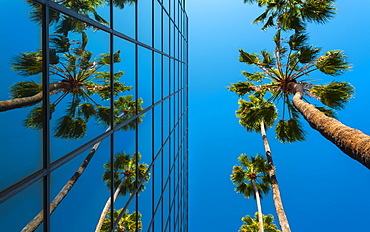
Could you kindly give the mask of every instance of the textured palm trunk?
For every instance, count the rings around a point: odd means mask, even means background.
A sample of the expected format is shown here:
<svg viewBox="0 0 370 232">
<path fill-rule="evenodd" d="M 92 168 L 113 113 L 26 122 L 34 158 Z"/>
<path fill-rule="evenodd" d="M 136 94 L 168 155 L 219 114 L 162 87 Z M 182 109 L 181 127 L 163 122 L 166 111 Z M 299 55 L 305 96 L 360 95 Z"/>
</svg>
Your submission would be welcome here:
<svg viewBox="0 0 370 232">
<path fill-rule="evenodd" d="M 11 100 L 0 101 L 0 112 L 6 111 L 18 108 L 29 106 L 31 106 L 42 101 L 43 97 L 43 93 L 42 91 L 32 96 L 27 97 L 10 99 Z M 70 87 L 70 83 L 66 82 L 60 82 L 58 83 L 53 83 L 49 85 L 49 88 L 50 92 L 56 90 L 60 89 L 64 89 Z"/>
<path fill-rule="evenodd" d="M 83 173 L 101 143 L 101 141 L 97 142 L 99 143 L 96 143 L 82 164 L 76 172 L 65 185 L 60 192 L 59 192 L 50 205 L 50 215 L 52 214 L 57 207 L 61 202 L 67 195 L 79 178 Z M 38 215 L 23 228 L 21 232 L 32 232 L 36 230 L 44 220 L 44 214 L 42 210 Z"/>
<path fill-rule="evenodd" d="M 109 208 L 111 205 L 111 196 L 107 201 L 104 207 L 97 225 L 95 231 L 96 232 L 100 232 L 102 226 L 105 218 L 108 212 Z M 124 185 L 128 178 L 128 175 L 125 175 L 123 179 L 117 188 L 114 194 L 113 202 L 115 202 L 118 195 L 123 185 Z"/>
<path fill-rule="evenodd" d="M 271 180 L 271 184 L 273 193 L 273 199 L 276 211 L 277 217 L 278 215 L 279 222 L 282 232 L 291 232 L 290 228 L 289 223 L 284 210 L 280 193 L 278 182 L 276 177 L 275 168 L 274 163 L 273 165 L 272 155 L 268 141 L 265 129 L 264 123 L 262 120 L 261 125 L 261 133 L 264 144 L 266 155 L 268 161 L 269 169 L 269 175 Z"/>
<path fill-rule="evenodd" d="M 263 217 L 261 203 L 258 189 L 257 188 L 256 184 L 254 179 L 251 180 L 255 191 L 256 203 L 257 204 L 258 216 L 260 232 L 264 232 L 263 219 Z"/>
<path fill-rule="evenodd" d="M 369 169 L 370 169 L 370 137 L 359 130 L 349 127 L 343 124 L 337 120 L 333 118 L 327 116 L 312 105 L 303 101 L 302 97 L 304 93 L 302 86 L 298 83 L 299 84 L 294 84 L 293 88 L 295 93 L 293 100 L 294 105 L 309 123 L 311 127 L 319 132 L 327 139 L 337 146 L 341 150 L 346 154 L 359 162 Z"/>
</svg>

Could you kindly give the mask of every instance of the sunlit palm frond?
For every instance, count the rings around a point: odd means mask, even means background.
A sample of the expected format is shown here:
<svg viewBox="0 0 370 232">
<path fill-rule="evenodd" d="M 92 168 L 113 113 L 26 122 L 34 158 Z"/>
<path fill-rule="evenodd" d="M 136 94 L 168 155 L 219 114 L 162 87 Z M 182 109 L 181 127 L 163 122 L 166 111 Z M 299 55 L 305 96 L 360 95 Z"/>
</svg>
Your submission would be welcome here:
<svg viewBox="0 0 370 232">
<path fill-rule="evenodd" d="M 258 232 L 259 230 L 258 222 L 259 222 L 258 212 L 256 212 L 253 219 L 250 215 L 247 215 L 241 219 L 245 224 L 240 227 L 239 232 Z M 280 232 L 280 230 L 278 230 L 276 224 L 274 224 L 274 219 L 272 215 L 263 215 L 264 229 L 267 232 Z"/>
<path fill-rule="evenodd" d="M 258 54 L 252 53 L 248 53 L 244 51 L 241 49 L 238 51 L 240 52 L 239 61 L 242 62 L 246 63 L 250 65 L 254 65 L 260 63 L 260 58 L 259 60 Z"/>
<path fill-rule="evenodd" d="M 141 231 L 142 229 L 142 221 L 138 220 L 142 218 L 142 216 L 140 213 L 136 213 L 136 211 L 135 211 L 130 214 L 128 210 L 126 210 L 123 214 L 120 220 L 119 220 L 117 228 L 116 227 L 114 231 L 121 231 L 134 232 Z M 111 232 L 111 227 L 110 229 L 111 221 L 111 214 L 109 211 L 108 214 L 106 218 L 105 218 L 101 228 L 101 232 Z M 114 220 L 117 220 L 123 209 L 119 209 L 121 210 L 114 210 Z"/>
<path fill-rule="evenodd" d="M 347 103 L 354 93 L 354 87 L 348 83 L 346 82 L 336 82 L 334 81 L 327 85 L 320 86 L 318 85 L 315 86 L 310 89 L 310 92 L 315 96 L 325 105 L 334 109 L 342 109 L 344 108 L 344 104 Z"/>
<path fill-rule="evenodd" d="M 251 101 L 247 101 L 243 99 L 238 100 L 239 108 L 236 112 L 236 115 L 239 119 L 239 123 L 247 129 L 247 131 L 251 131 L 260 132 L 260 124 L 263 120 L 266 126 L 271 127 L 277 117 L 277 113 L 275 105 L 270 102 L 265 101 L 262 97 L 260 98 L 250 95 Z"/>
<path fill-rule="evenodd" d="M 304 20 L 308 22 L 314 22 L 323 24 L 324 23 L 328 22 L 329 19 L 333 18 L 336 13 L 336 9 L 334 5 L 335 0 L 323 0 L 319 1 L 313 0 L 307 0 L 302 3 L 301 13 L 303 21 Z"/>
<path fill-rule="evenodd" d="M 240 82 L 236 83 L 232 83 L 231 86 L 226 88 L 233 92 L 237 94 L 238 94 L 239 97 L 244 96 L 242 95 L 248 94 L 255 90 L 254 85 L 253 83 L 249 82 Z"/>
<path fill-rule="evenodd" d="M 262 198 L 263 195 L 268 193 L 270 188 L 270 180 L 268 174 L 268 168 L 267 161 L 263 157 L 258 154 L 254 157 L 248 156 L 244 153 L 239 156 L 238 159 L 241 166 L 237 166 L 237 165 L 233 167 L 232 175 L 230 175 L 232 183 L 236 186 L 235 190 L 237 193 L 241 193 L 244 197 L 249 198 L 252 196 L 255 198 L 256 193 L 253 185 L 253 181 L 255 183 L 258 190 L 258 195 Z"/>
<path fill-rule="evenodd" d="M 336 9 L 334 6 L 334 0 L 329 0 L 317 1 L 313 0 L 297 1 L 287 1 L 265 0 L 244 0 L 245 3 L 257 3 L 259 7 L 265 7 L 265 11 L 254 20 L 253 23 L 264 23 L 262 29 L 263 30 L 276 25 L 279 28 L 285 30 L 293 30 L 300 31 L 305 30 L 306 24 L 304 23 L 309 22 L 324 23 L 334 16 Z"/>
<path fill-rule="evenodd" d="M 315 64 L 316 67 L 322 72 L 329 75 L 336 76 L 340 75 L 345 71 L 349 70 L 351 66 L 347 59 L 346 55 L 341 51 L 337 50 L 333 50 L 335 51 L 330 51 L 326 52 L 326 54 L 318 58 L 317 62 Z"/>
</svg>

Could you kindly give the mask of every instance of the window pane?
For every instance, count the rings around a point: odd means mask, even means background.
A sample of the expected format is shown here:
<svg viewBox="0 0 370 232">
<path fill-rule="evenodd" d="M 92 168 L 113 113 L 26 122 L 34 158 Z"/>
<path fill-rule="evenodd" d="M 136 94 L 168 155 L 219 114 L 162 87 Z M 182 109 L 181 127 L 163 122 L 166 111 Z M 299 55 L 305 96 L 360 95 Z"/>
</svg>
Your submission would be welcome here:
<svg viewBox="0 0 370 232">
<path fill-rule="evenodd" d="M 1 108 L 0 117 L 0 126 L 1 130 L 0 137 L 1 152 L 0 161 L 1 166 L 0 171 L 0 191 L 42 168 L 42 132 L 30 126 L 26 123 L 32 113 L 32 109 L 35 108 L 35 103 L 40 102 L 41 98 L 34 102 L 27 101 L 28 97 L 37 95 L 42 87 L 42 69 L 41 32 L 38 22 L 32 21 L 30 13 L 34 7 L 39 9 L 40 5 L 34 3 L 32 7 L 23 0 L 16 0 L 12 1 L 2 1 L 0 5 L 2 9 L 6 9 L 0 15 L 0 25 L 2 29 L 1 44 L 0 51 L 2 62 L 0 62 L 0 67 L 2 74 L 0 89 L 0 104 Z M 22 105 L 17 105 L 15 101 L 5 102 L 12 99 L 16 99 L 23 102 Z M 18 16 L 13 18 L 10 24 L 9 19 L 10 14 Z M 39 120 L 39 125 L 42 129 L 42 120 Z"/>
</svg>

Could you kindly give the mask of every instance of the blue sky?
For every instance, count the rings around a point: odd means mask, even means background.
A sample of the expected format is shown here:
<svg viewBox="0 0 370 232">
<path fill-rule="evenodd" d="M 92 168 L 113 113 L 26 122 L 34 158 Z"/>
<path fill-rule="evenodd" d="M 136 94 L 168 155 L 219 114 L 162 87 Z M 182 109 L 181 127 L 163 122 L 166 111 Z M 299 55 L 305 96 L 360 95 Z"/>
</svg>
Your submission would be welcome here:
<svg viewBox="0 0 370 232">
<path fill-rule="evenodd" d="M 258 134 L 248 133 L 239 125 L 235 115 L 238 98 L 225 87 L 244 78 L 240 72 L 249 68 L 238 61 L 239 48 L 252 52 L 273 48 L 272 36 L 275 31 L 260 32 L 260 25 L 251 25 L 251 21 L 262 11 L 258 7 L 244 4 L 242 0 L 228 2 L 217 0 L 187 0 L 186 5 L 189 21 L 190 135 L 190 177 L 189 214 L 190 232 L 227 231 L 237 231 L 241 224 L 240 218 L 248 214 L 253 215 L 256 209 L 254 200 L 245 198 L 234 192 L 234 188 L 229 179 L 233 165 L 237 164 L 237 158 L 242 152 L 251 155 L 264 152 L 261 138 Z M 360 164 L 344 155 L 333 145 L 304 123 L 308 133 L 307 141 L 294 144 L 281 144 L 276 142 L 272 133 L 268 134 L 276 167 L 284 205 L 292 231 L 307 232 L 335 231 L 342 232 L 363 231 L 367 229 L 370 212 L 370 205 L 367 200 L 370 193 L 370 172 Z M 344 111 L 338 113 L 339 120 L 370 135 L 369 110 L 367 106 L 368 92 L 366 85 L 370 35 L 368 26 L 370 3 L 366 0 L 357 0 L 355 5 L 343 0 L 337 0 L 338 15 L 326 25 L 309 25 L 311 42 L 325 51 L 335 49 L 344 50 L 353 66 L 351 71 L 338 78 L 339 81 L 347 80 L 355 86 L 356 94 Z M 0 156 L 1 162 L 6 163 L 10 169 L 14 164 L 22 171 L 15 173 L 3 169 L 1 187 L 34 172 L 42 165 L 40 153 L 41 136 L 39 131 L 25 130 L 19 122 L 18 127 L 23 129 L 15 130 L 3 120 L 1 127 L 7 133 L 0 133 L 0 140 L 11 139 L 12 143 L 2 143 L 3 150 L 10 150 L 16 146 L 19 153 L 28 155 L 19 162 L 11 156 Z M 21 17 L 18 22 L 7 23 L 5 14 L 2 27 L 5 34 L 0 40 L 4 44 L 12 44 L 18 32 L 10 29 L 19 27 L 26 28 L 25 34 L 30 36 L 19 38 L 27 41 L 16 46 L 4 46 L 3 60 L 9 61 L 13 55 L 25 51 L 32 51 L 39 46 L 39 32 L 34 23 L 28 20 L 28 8 L 14 8 L 15 13 Z M 28 217 L 33 217 L 41 208 L 41 181 L 24 193 L 17 195 L 1 209 L 0 217 L 10 225 L 11 220 L 1 216 L 8 214 L 7 206 L 18 201 L 25 203 L 28 207 L 23 209 L 12 207 L 14 215 L 20 210 Z M 9 86 L 14 80 L 8 77 L 16 74 L 8 69 L 9 63 L 4 63 L 3 86 Z M 265 214 L 276 214 L 270 194 L 263 202 L 263 210 Z M 100 181 L 101 173 L 93 173 L 94 167 L 102 169 L 100 161 L 90 165 L 89 175 Z M 29 110 L 18 110 L 7 114 L 9 118 L 25 118 Z M 102 184 L 94 195 L 90 192 L 90 197 L 94 198 L 100 193 L 107 194 L 106 188 Z M 71 166 L 65 166 L 59 172 L 70 173 L 76 169 Z M 55 211 L 53 218 L 61 218 L 64 213 Z M 0 92 L 1 99 L 8 98 L 8 91 Z M 108 149 L 108 145 L 104 143 L 100 149 L 102 153 Z M 316 75 L 318 79 L 333 80 L 320 75 Z M 73 193 L 83 195 L 82 187 Z M 122 68 L 129 74 L 130 70 L 129 65 Z M 92 183 L 86 179 L 81 181 L 83 185 Z M 2 1 L 3 5 L 18 3 Z M 91 36 L 91 41 L 101 38 L 97 36 Z M 18 141 L 22 141 L 22 147 L 17 145 Z M 127 46 L 118 42 L 117 46 Z M 76 166 L 82 161 L 76 160 Z M 64 184 L 65 180 L 57 180 Z M 10 6 L 4 5 L 4 10 Z"/>
<path fill-rule="evenodd" d="M 224 87 L 244 79 L 240 72 L 249 68 L 238 61 L 239 48 L 252 53 L 272 48 L 273 44 L 272 40 L 273 30 L 260 31 L 260 25 L 252 25 L 251 21 L 259 15 L 262 10 L 254 5 L 244 4 L 242 0 L 235 1 L 205 0 L 199 1 L 187 0 L 187 11 L 189 18 L 190 137 L 190 209 L 189 213 L 190 231 L 237 231 L 242 223 L 240 218 L 248 214 L 253 215 L 256 209 L 254 200 L 245 198 L 241 195 L 234 192 L 234 187 L 229 179 L 233 165 L 237 165 L 237 158 L 242 152 L 253 156 L 257 153 L 264 153 L 262 141 L 258 134 L 248 133 L 239 125 L 235 115 L 238 98 Z M 281 144 L 275 141 L 274 135 L 271 130 L 268 135 L 273 155 L 284 206 L 292 231 L 306 232 L 334 231 L 339 232 L 362 231 L 367 230 L 370 209 L 367 197 L 370 193 L 370 172 L 360 164 L 348 157 L 304 122 L 305 129 L 308 135 L 306 141 L 293 144 Z M 367 88 L 366 83 L 368 77 L 367 66 L 369 50 L 370 32 L 368 28 L 370 1 L 360 0 L 353 3 L 343 0 L 335 2 L 338 9 L 336 17 L 324 25 L 309 25 L 310 43 L 327 50 L 343 50 L 348 56 L 354 68 L 336 79 L 340 81 L 347 81 L 354 85 L 356 93 L 354 97 L 344 110 L 337 113 L 340 122 L 370 134 L 370 130 Z M 275 214 L 271 194 L 264 199 L 262 207 L 265 214 Z M 329 82 L 333 79 L 316 73 L 311 76 Z"/>
</svg>

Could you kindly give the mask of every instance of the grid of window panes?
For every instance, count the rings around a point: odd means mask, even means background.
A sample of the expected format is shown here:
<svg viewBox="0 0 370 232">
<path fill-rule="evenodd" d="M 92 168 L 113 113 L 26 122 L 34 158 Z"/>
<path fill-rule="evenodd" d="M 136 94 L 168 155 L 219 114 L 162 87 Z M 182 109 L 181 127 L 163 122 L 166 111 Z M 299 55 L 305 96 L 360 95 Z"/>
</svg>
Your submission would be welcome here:
<svg viewBox="0 0 370 232">
<path fill-rule="evenodd" d="M 165 232 L 188 231 L 188 49 L 187 18 L 184 0 L 13 0 L 0 2 L 0 21 L 2 33 L 0 52 L 2 76 L 0 90 L 0 231 L 61 231 L 136 231 Z"/>
</svg>

